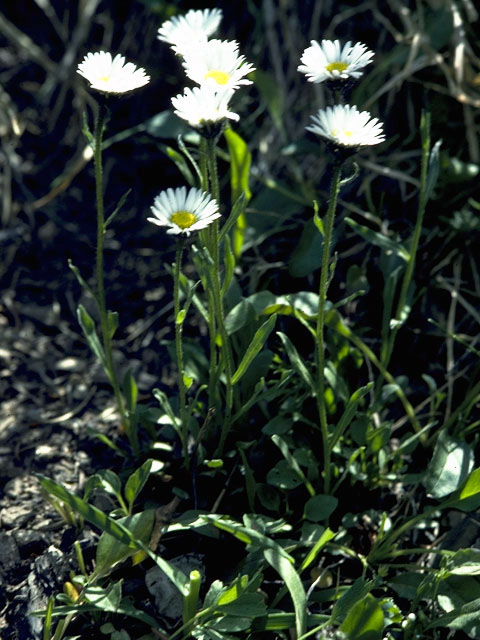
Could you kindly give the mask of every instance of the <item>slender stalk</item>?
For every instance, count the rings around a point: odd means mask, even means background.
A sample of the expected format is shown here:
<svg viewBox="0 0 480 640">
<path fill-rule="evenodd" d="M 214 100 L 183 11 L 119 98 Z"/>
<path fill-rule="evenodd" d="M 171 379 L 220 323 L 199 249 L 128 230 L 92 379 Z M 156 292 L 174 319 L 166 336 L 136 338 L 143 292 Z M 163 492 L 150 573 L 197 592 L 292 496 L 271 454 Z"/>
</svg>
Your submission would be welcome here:
<svg viewBox="0 0 480 640">
<path fill-rule="evenodd" d="M 409 257 L 403 280 L 395 315 L 396 324 L 392 329 L 385 347 L 382 351 L 382 364 L 387 368 L 389 363 L 398 331 L 401 325 L 402 316 L 406 305 L 407 297 L 413 274 L 421 233 L 427 200 L 427 183 L 428 167 L 430 152 L 430 114 L 426 114 L 422 116 L 421 130 L 422 134 L 422 148 L 421 167 L 419 201 L 416 221 L 409 253 Z"/>
<path fill-rule="evenodd" d="M 204 284 L 207 293 L 208 307 L 208 320 L 210 347 L 209 370 L 208 399 L 210 408 L 215 407 L 217 403 L 215 401 L 217 391 L 218 369 L 218 364 L 216 338 L 216 324 L 214 298 L 211 289 Z M 201 177 L 201 189 L 206 192 L 208 188 L 207 144 L 206 138 L 201 135 L 199 150 L 199 161 Z M 200 231 L 199 236 L 201 242 L 206 249 L 211 253 L 211 230 L 208 228 Z"/>
<path fill-rule="evenodd" d="M 330 248 L 337 202 L 340 185 L 341 161 L 336 161 L 334 167 L 330 190 L 330 198 L 327 213 L 325 217 L 324 238 L 319 290 L 319 296 L 316 331 L 316 353 L 317 375 L 317 394 L 316 398 L 322 437 L 324 469 L 324 491 L 328 494 L 330 490 L 330 451 L 328 427 L 325 400 L 325 377 L 324 373 L 325 363 L 325 342 L 324 338 L 325 318 L 325 310 L 329 280 Z"/>
<path fill-rule="evenodd" d="M 177 246 L 174 270 L 174 293 L 173 291 L 174 305 L 175 340 L 178 381 L 182 443 L 185 461 L 187 461 L 187 431 L 188 427 L 186 417 L 186 390 L 184 376 L 184 365 L 182 341 L 183 320 L 180 316 L 180 276 L 182 257 L 184 245 L 184 238 L 179 238 Z"/>
<path fill-rule="evenodd" d="M 131 441 L 132 439 L 128 429 L 129 423 L 125 409 L 123 397 L 119 385 L 113 358 L 112 346 L 106 301 L 104 278 L 104 245 L 105 223 L 103 193 L 102 148 L 103 133 L 105 129 L 107 114 L 106 106 L 100 102 L 95 124 L 94 139 L 94 161 L 96 192 L 97 225 L 96 268 L 97 302 L 99 310 L 103 346 L 105 354 L 107 373 L 113 388 L 116 401 L 121 417 L 122 423 Z"/>
<path fill-rule="evenodd" d="M 208 179 L 207 156 L 207 143 L 205 137 L 201 135 L 200 139 L 199 152 L 199 161 L 200 171 L 202 179 L 200 187 L 204 191 L 208 191 Z"/>
<path fill-rule="evenodd" d="M 219 455 L 221 455 L 230 426 L 233 401 L 233 387 L 231 381 L 233 373 L 233 360 L 230 342 L 225 328 L 223 300 L 221 294 L 219 252 L 219 227 L 218 220 L 214 220 L 211 226 L 210 247 L 213 264 L 212 269 L 213 295 L 215 310 L 215 315 L 221 340 L 221 349 L 222 353 L 226 387 L 225 410 L 219 447 Z M 207 140 L 207 159 L 210 181 L 211 194 L 218 204 L 220 200 L 220 193 L 216 158 L 215 139 L 210 137 Z"/>
</svg>

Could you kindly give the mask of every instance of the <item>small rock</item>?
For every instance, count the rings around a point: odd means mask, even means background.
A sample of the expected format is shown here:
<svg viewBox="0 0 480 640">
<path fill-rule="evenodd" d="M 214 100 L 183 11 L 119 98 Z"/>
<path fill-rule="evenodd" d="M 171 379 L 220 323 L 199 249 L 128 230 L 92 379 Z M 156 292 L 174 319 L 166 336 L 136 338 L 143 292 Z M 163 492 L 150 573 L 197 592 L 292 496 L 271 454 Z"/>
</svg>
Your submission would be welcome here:
<svg viewBox="0 0 480 640">
<path fill-rule="evenodd" d="M 16 564 L 20 561 L 20 554 L 15 540 L 11 534 L 4 533 L 0 533 L 0 574 L 3 574 L 15 568 Z"/>
<path fill-rule="evenodd" d="M 155 600 L 155 605 L 157 613 L 161 616 L 174 620 L 181 618 L 183 609 L 183 597 L 163 571 L 157 565 L 147 571 L 145 577 L 145 582 L 148 590 Z M 181 556 L 169 560 L 169 563 L 181 570 L 184 574 L 188 576 L 192 570 L 198 569 L 204 575 L 204 566 L 202 560 L 198 555 L 192 553 Z"/>
<path fill-rule="evenodd" d="M 45 550 L 48 545 L 47 537 L 46 534 L 40 531 L 29 529 L 24 529 L 17 531 L 13 534 L 19 550 L 22 557 L 25 558 L 33 554 L 39 555 Z"/>
<path fill-rule="evenodd" d="M 14 478 L 6 483 L 4 489 L 4 494 L 10 498 L 14 499 L 19 496 L 22 492 L 23 478 L 19 476 Z"/>
<path fill-rule="evenodd" d="M 53 458 L 58 455 L 58 451 L 53 446 L 46 444 L 40 444 L 35 450 L 35 455 L 37 459 L 40 458 L 44 460 L 48 460 Z"/>
<path fill-rule="evenodd" d="M 19 528 L 24 526 L 27 522 L 33 518 L 35 514 L 30 505 L 14 505 L 4 508 L 0 513 L 0 520 L 3 527 L 7 529 Z"/>
</svg>

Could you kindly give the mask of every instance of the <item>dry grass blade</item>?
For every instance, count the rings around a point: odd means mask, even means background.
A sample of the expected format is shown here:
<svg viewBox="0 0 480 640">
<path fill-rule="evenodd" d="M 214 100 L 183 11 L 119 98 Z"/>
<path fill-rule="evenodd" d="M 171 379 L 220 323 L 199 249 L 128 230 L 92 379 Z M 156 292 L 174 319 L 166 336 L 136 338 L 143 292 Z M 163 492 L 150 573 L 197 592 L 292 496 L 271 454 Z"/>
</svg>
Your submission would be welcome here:
<svg viewBox="0 0 480 640">
<path fill-rule="evenodd" d="M 56 63 L 49 58 L 40 47 L 37 46 L 31 39 L 31 38 L 6 19 L 4 15 L 0 12 L 0 32 L 16 46 L 20 47 L 28 56 L 32 60 L 38 64 L 50 73 L 55 73 L 57 68 Z"/>
</svg>

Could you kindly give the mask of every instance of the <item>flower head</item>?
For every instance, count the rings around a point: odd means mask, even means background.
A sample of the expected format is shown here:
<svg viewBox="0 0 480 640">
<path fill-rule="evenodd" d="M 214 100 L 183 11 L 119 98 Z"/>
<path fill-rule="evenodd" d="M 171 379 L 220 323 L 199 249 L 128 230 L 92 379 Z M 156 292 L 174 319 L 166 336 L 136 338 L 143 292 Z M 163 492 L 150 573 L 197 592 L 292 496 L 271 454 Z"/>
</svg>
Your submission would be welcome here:
<svg viewBox="0 0 480 640">
<path fill-rule="evenodd" d="M 222 18 L 222 9 L 206 9 L 202 10 L 190 10 L 183 16 L 176 16 L 169 20 L 163 23 L 158 32 L 157 38 L 170 44 L 176 53 L 183 56 L 188 50 L 199 44 L 205 43 L 208 39 L 217 29 Z"/>
<path fill-rule="evenodd" d="M 158 195 L 155 199 L 151 209 L 155 217 L 146 219 L 159 226 L 168 227 L 167 233 L 188 236 L 193 232 L 205 228 L 220 216 L 217 203 L 206 193 L 192 187 L 187 193 L 186 186 L 174 189 L 169 188 Z"/>
<path fill-rule="evenodd" d="M 245 62 L 245 57 L 238 52 L 238 43 L 234 41 L 223 41 L 214 39 L 197 48 L 186 53 L 183 64 L 187 76 L 199 85 L 208 84 L 214 88 L 223 91 L 229 89 L 235 90 L 241 85 L 252 84 L 244 76 L 253 71 L 254 67 L 250 64 Z"/>
<path fill-rule="evenodd" d="M 363 73 L 362 68 L 371 62 L 374 53 L 361 43 L 356 43 L 353 47 L 351 42 L 347 42 L 342 49 L 339 41 L 322 40 L 321 44 L 312 40 L 310 45 L 303 53 L 301 59 L 302 65 L 298 65 L 298 71 L 305 73 L 310 82 L 319 83 L 326 80 L 339 79 L 358 78 Z"/>
<path fill-rule="evenodd" d="M 103 93 L 122 94 L 128 92 L 145 85 L 150 81 L 150 77 L 146 74 L 144 68 L 138 68 L 131 62 L 125 63 L 125 59 L 122 55 L 118 54 L 112 59 L 111 53 L 102 51 L 95 53 L 91 52 L 87 54 L 82 62 L 78 65 L 77 72 L 87 80 L 90 84 L 91 88 Z"/>
<path fill-rule="evenodd" d="M 337 105 L 333 107 L 328 107 L 324 110 L 320 109 L 312 118 L 314 124 L 306 129 L 323 137 L 341 148 L 374 145 L 384 141 L 383 126 L 376 117 L 372 119 L 370 113 L 366 111 L 359 112 L 356 106 L 346 105 Z"/>
<path fill-rule="evenodd" d="M 206 84 L 199 87 L 190 88 L 186 88 L 183 95 L 179 94 L 171 99 L 171 101 L 175 109 L 175 114 L 188 122 L 192 127 L 200 127 L 211 124 L 220 122 L 227 118 L 234 120 L 239 120 L 238 114 L 230 111 L 228 103 L 234 92 L 233 90 L 228 90 L 221 92 L 216 91 L 209 85 Z"/>
</svg>

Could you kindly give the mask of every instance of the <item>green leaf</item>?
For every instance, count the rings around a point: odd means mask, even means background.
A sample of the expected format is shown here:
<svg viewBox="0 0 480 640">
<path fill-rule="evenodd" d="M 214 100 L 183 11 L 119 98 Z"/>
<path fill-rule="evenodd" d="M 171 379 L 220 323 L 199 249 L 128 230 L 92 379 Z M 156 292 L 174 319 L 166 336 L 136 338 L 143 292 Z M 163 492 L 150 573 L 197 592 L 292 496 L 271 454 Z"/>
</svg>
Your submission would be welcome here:
<svg viewBox="0 0 480 640">
<path fill-rule="evenodd" d="M 249 508 L 252 513 L 255 509 L 255 497 L 257 484 L 254 477 L 252 470 L 248 462 L 245 452 L 241 446 L 237 445 L 239 453 L 242 459 L 242 462 L 244 469 L 245 486 Z"/>
<path fill-rule="evenodd" d="M 125 203 L 132 189 L 128 189 L 121 197 L 115 209 L 106 220 L 104 224 L 104 230 L 108 229 L 107 228 L 111 223 L 117 215 Z"/>
<path fill-rule="evenodd" d="M 228 314 L 225 319 L 225 328 L 228 335 L 231 335 L 243 328 L 245 325 L 254 323 L 256 319 L 256 315 L 253 306 L 246 299 L 242 299 Z"/>
<path fill-rule="evenodd" d="M 109 534 L 119 542 L 133 549 L 144 551 L 164 572 L 182 594 L 187 580 L 185 574 L 149 549 L 142 541 L 136 540 L 133 534 L 119 522 L 108 516 L 99 509 L 87 503 L 66 489 L 61 485 L 46 477 L 37 474 L 42 487 L 50 494 L 58 498 L 70 506 L 75 512 L 80 514 L 85 519 L 103 531 Z"/>
<path fill-rule="evenodd" d="M 84 596 L 86 601 L 94 606 L 101 611 L 116 612 L 120 605 L 121 599 L 122 579 L 105 588 L 95 584 L 86 587 L 84 591 Z"/>
<path fill-rule="evenodd" d="M 264 556 L 268 563 L 276 570 L 283 580 L 289 592 L 293 602 L 295 611 L 295 624 L 297 637 L 301 636 L 306 631 L 307 609 L 307 600 L 305 591 L 300 577 L 294 567 L 283 555 L 279 554 L 277 549 L 273 548 L 264 549 Z"/>
<path fill-rule="evenodd" d="M 429 494 L 435 498 L 442 498 L 450 494 L 460 487 L 472 470 L 474 463 L 474 453 L 470 446 L 465 442 L 461 442 L 449 437 L 443 430 L 438 436 L 432 458 L 428 466 L 423 483 Z"/>
<path fill-rule="evenodd" d="M 220 604 L 217 606 L 218 610 L 232 616 L 247 617 L 252 618 L 265 615 L 266 613 L 266 607 L 264 597 L 259 593 L 242 593 L 239 597 L 232 601 L 224 604 Z"/>
<path fill-rule="evenodd" d="M 243 403 L 241 407 L 241 411 L 245 408 L 246 404 L 251 401 L 258 389 L 263 390 L 265 386 L 265 378 L 268 374 L 274 355 L 274 353 L 269 349 L 264 349 L 255 356 L 241 380 L 241 397 L 247 398 L 247 402 Z"/>
<path fill-rule="evenodd" d="M 267 480 L 268 484 L 284 490 L 293 489 L 301 485 L 302 481 L 297 473 L 291 467 L 286 460 L 281 460 L 267 473 Z"/>
<path fill-rule="evenodd" d="M 318 202 L 314 201 L 313 203 L 314 207 L 314 212 L 313 221 L 317 229 L 320 233 L 322 235 L 322 239 L 325 235 L 325 230 L 322 218 L 320 217 L 319 212 Z"/>
<path fill-rule="evenodd" d="M 327 520 L 336 508 L 338 504 L 338 499 L 333 496 L 321 494 L 312 497 L 305 503 L 304 517 L 313 522 L 318 522 Z"/>
<path fill-rule="evenodd" d="M 371 389 L 374 383 L 372 382 L 356 390 L 350 397 L 346 405 L 343 413 L 335 428 L 330 440 L 329 446 L 332 451 L 335 445 L 343 434 L 345 430 L 351 423 L 357 413 L 357 409 L 360 402 Z"/>
<path fill-rule="evenodd" d="M 170 110 L 165 110 L 150 118 L 139 126 L 143 132 L 144 131 L 155 138 L 164 139 L 176 139 L 181 135 L 185 137 L 191 137 L 191 129 L 185 121 L 179 118 Z"/>
<path fill-rule="evenodd" d="M 225 633 L 239 632 L 247 630 L 251 625 L 251 617 L 234 617 L 229 615 L 215 618 L 208 623 L 208 627 L 220 632 Z"/>
<path fill-rule="evenodd" d="M 224 276 L 221 288 L 221 298 L 223 299 L 233 278 L 235 265 L 235 257 L 232 251 L 230 238 L 227 234 L 225 237 L 224 250 L 224 265 L 225 267 Z"/>
<path fill-rule="evenodd" d="M 450 574 L 455 575 L 470 575 L 468 576 L 480 575 L 480 549 L 474 548 L 470 548 L 466 549 L 461 549 L 448 559 L 448 570 Z M 479 590 L 480 588 L 480 583 L 477 583 Z M 480 593 L 478 595 L 480 598 Z"/>
<path fill-rule="evenodd" d="M 239 216 L 244 214 L 247 201 L 246 198 L 245 193 L 241 193 L 241 194 L 233 206 L 231 210 L 230 214 L 224 223 L 219 233 L 219 244 L 225 238 L 229 232 L 235 225 Z"/>
<path fill-rule="evenodd" d="M 240 576 L 235 580 L 233 584 L 221 593 L 213 605 L 217 606 L 226 605 L 232 602 L 237 600 L 245 591 L 248 585 L 248 575 L 243 575 L 245 576 Z"/>
<path fill-rule="evenodd" d="M 230 178 L 231 184 L 232 204 L 237 202 L 241 195 L 244 194 L 246 203 L 250 200 L 251 196 L 249 185 L 249 178 L 251 162 L 251 155 L 245 142 L 237 133 L 230 129 L 226 129 L 224 135 L 228 146 L 230 157 Z M 236 258 L 240 256 L 245 234 L 246 224 L 246 217 L 243 211 L 238 214 L 233 234 L 233 251 Z"/>
<path fill-rule="evenodd" d="M 82 276 L 78 268 L 72 263 L 71 259 L 68 259 L 68 265 L 71 270 L 74 274 L 82 288 L 91 295 L 94 300 L 97 300 L 95 293 Z"/>
<path fill-rule="evenodd" d="M 334 606 L 331 617 L 331 623 L 345 620 L 349 612 L 356 603 L 364 599 L 370 591 L 372 587 L 372 582 L 367 582 L 362 578 L 358 578 L 353 584 L 337 601 Z"/>
<path fill-rule="evenodd" d="M 167 396 L 161 389 L 155 388 L 152 392 L 154 396 L 158 401 L 161 407 L 170 420 L 176 431 L 183 437 L 183 433 L 177 423 L 177 419 L 174 413 Z"/>
<path fill-rule="evenodd" d="M 272 440 L 276 446 L 278 446 L 282 453 L 286 461 L 289 466 L 304 484 L 311 496 L 315 496 L 315 491 L 312 485 L 301 469 L 299 464 L 295 458 L 290 452 L 287 443 L 283 440 L 277 435 L 273 435 Z"/>
<path fill-rule="evenodd" d="M 341 335 L 347 338 L 352 339 L 353 335 L 351 331 L 347 326 L 344 321 L 340 313 L 335 309 L 330 309 L 325 316 L 325 324 L 336 331 Z"/>
<path fill-rule="evenodd" d="M 391 576 L 389 579 L 389 584 L 394 591 L 402 598 L 413 601 L 417 595 L 419 587 L 422 581 L 422 577 L 419 573 L 413 572 L 406 572 Z"/>
<path fill-rule="evenodd" d="M 478 637 L 478 633 L 480 630 L 479 618 L 480 606 L 480 597 L 469 602 L 458 608 L 454 609 L 445 615 L 436 617 L 425 629 L 430 629 L 438 627 L 447 627 L 458 630 L 462 629 L 469 633 L 470 637 L 474 638 Z"/>
<path fill-rule="evenodd" d="M 227 589 L 224 585 L 222 581 L 218 580 L 214 580 L 211 584 L 204 598 L 203 607 L 207 609 L 215 606 L 219 598 Z"/>
<path fill-rule="evenodd" d="M 266 435 L 282 435 L 286 433 L 292 429 L 294 423 L 293 419 L 283 415 L 279 415 L 271 420 L 262 428 L 262 432 Z"/>
<path fill-rule="evenodd" d="M 480 468 L 476 468 L 468 477 L 463 487 L 455 492 L 444 504 L 447 506 L 462 510 L 466 512 L 476 510 L 480 505 Z"/>
<path fill-rule="evenodd" d="M 137 549 L 133 549 L 127 545 L 118 543 L 117 539 L 107 533 L 103 533 L 98 542 L 96 552 L 96 560 L 95 575 L 99 575 L 109 573 L 116 564 L 123 561 L 135 553 Z M 150 509 L 139 513 L 119 519 L 117 522 L 121 524 L 130 531 L 135 539 L 140 540 L 144 543 L 148 543 L 155 519 L 155 509 Z"/>
<path fill-rule="evenodd" d="M 290 340 L 287 335 L 281 332 L 277 332 L 277 334 L 280 338 L 291 363 L 293 367 L 309 388 L 314 397 L 316 394 L 316 386 L 312 377 L 296 348 Z"/>
<path fill-rule="evenodd" d="M 123 390 L 124 396 L 126 403 L 127 408 L 130 413 L 134 413 L 137 405 L 138 387 L 132 373 L 129 368 L 124 377 L 123 382 Z"/>
<path fill-rule="evenodd" d="M 109 533 L 119 541 L 133 549 L 137 548 L 134 537 L 127 529 L 104 513 L 99 509 L 87 503 L 51 479 L 38 475 L 42 487 L 50 494 L 61 500 L 68 505 L 77 513 L 103 531 Z"/>
<path fill-rule="evenodd" d="M 104 351 L 96 332 L 94 321 L 86 310 L 84 306 L 80 304 L 77 308 L 77 317 L 88 344 L 94 354 L 97 356 L 109 378 L 110 376 Z"/>
<path fill-rule="evenodd" d="M 150 473 L 153 461 L 152 459 L 148 459 L 133 473 L 129 477 L 125 485 L 124 494 L 130 509 L 132 508 L 135 500 L 145 485 Z"/>
<path fill-rule="evenodd" d="M 343 623 L 340 628 L 347 636 L 348 640 L 381 640 L 383 634 L 384 624 L 384 618 L 382 609 L 375 598 L 371 594 L 367 594 L 363 599 L 355 603 L 348 613 Z"/>
<path fill-rule="evenodd" d="M 293 563 L 293 557 L 275 542 L 257 530 L 244 526 L 223 516 L 213 515 L 206 515 L 202 518 L 215 525 L 218 528 L 231 534 L 238 539 L 247 544 L 256 544 L 262 548 L 274 548 L 290 562 Z"/>
<path fill-rule="evenodd" d="M 122 499 L 121 490 L 121 481 L 117 474 L 111 470 L 107 469 L 98 471 L 94 477 L 98 479 L 98 486 L 102 487 L 108 494 L 114 495 L 118 498 Z"/>
<path fill-rule="evenodd" d="M 349 226 L 366 240 L 372 244 L 379 247 L 387 252 L 391 252 L 407 262 L 409 259 L 409 253 L 405 247 L 400 243 L 380 233 L 374 231 L 365 226 L 358 223 L 352 219 L 347 217 L 345 221 Z"/>
<path fill-rule="evenodd" d="M 282 117 L 284 106 L 284 94 L 273 75 L 259 69 L 256 69 L 253 74 L 255 85 L 266 105 L 271 118 L 276 127 L 281 131 L 284 131 Z"/>
<path fill-rule="evenodd" d="M 439 155 L 440 151 L 440 147 L 442 143 L 442 140 L 438 140 L 434 145 L 430 152 L 428 163 L 428 168 L 425 191 L 425 201 L 429 200 L 432 194 L 438 179 L 440 167 Z"/>
<path fill-rule="evenodd" d="M 171 147 L 167 145 L 160 144 L 159 146 L 160 148 L 176 166 L 186 181 L 191 187 L 195 186 L 195 179 L 192 173 L 184 156 L 180 153 Z"/>
<path fill-rule="evenodd" d="M 321 234 L 316 231 L 316 226 L 313 220 L 308 220 L 304 225 L 301 233 L 291 257 L 288 268 L 291 276 L 299 278 L 304 277 L 320 268 L 322 259 L 323 249 L 323 238 Z M 315 220 L 323 224 L 318 216 Z"/>
<path fill-rule="evenodd" d="M 311 319 L 316 318 L 318 311 L 318 294 L 313 292 L 305 291 L 297 292 L 292 294 L 277 296 L 267 291 L 263 291 L 250 296 L 245 299 L 254 306 L 257 315 L 268 315 L 275 313 L 285 315 L 293 315 L 299 313 L 306 317 Z"/>
<path fill-rule="evenodd" d="M 251 155 L 245 142 L 240 135 L 235 132 L 231 129 L 227 128 L 224 132 L 224 136 L 228 146 L 230 158 L 231 183 L 232 197 L 232 203 L 235 203 L 244 193 L 247 203 L 251 196 L 251 192 L 249 188 L 249 176 L 251 161 Z"/>
<path fill-rule="evenodd" d="M 317 541 L 304 559 L 299 569 L 299 573 L 301 573 L 313 563 L 318 555 L 318 554 L 329 541 L 333 539 L 337 535 L 330 528 L 326 528 L 323 532 L 320 537 Z"/>
<path fill-rule="evenodd" d="M 238 367 L 232 377 L 232 385 L 236 384 L 241 378 L 254 358 L 260 351 L 274 327 L 276 320 L 276 315 L 270 316 L 266 322 L 262 324 L 255 334 Z"/>
</svg>

